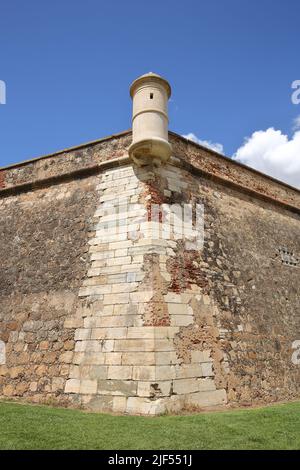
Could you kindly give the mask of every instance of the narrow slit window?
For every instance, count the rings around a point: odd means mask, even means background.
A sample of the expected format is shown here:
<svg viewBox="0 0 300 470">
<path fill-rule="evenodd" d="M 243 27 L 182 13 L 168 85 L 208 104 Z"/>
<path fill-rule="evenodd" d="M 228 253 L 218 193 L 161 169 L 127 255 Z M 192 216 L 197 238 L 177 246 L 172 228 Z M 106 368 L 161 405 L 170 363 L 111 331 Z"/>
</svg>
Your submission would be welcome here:
<svg viewBox="0 0 300 470">
<path fill-rule="evenodd" d="M 150 99 L 153 99 L 153 93 L 150 93 Z"/>
</svg>

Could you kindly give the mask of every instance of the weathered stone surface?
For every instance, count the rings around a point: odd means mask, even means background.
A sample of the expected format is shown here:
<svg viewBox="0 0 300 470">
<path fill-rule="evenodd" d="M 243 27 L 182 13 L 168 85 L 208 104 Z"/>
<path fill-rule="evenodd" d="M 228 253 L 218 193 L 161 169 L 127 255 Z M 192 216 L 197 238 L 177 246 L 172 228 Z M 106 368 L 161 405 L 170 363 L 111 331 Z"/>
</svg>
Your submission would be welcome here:
<svg viewBox="0 0 300 470">
<path fill-rule="evenodd" d="M 2 268 L 0 274 L 0 337 L 4 338 L 6 347 L 6 356 L 5 360 L 9 373 L 5 381 L 0 387 L 0 394 L 8 393 L 42 400 L 47 399 L 49 393 L 53 392 L 58 400 L 65 401 L 64 388 L 68 372 L 62 364 L 72 362 L 74 347 L 74 328 L 78 325 L 78 321 L 65 326 L 68 316 L 73 315 L 78 305 L 78 289 L 86 272 L 86 254 L 87 234 L 95 208 L 95 194 L 92 187 L 97 183 L 93 177 L 80 182 L 73 182 L 7 198 L 0 198 L 0 218 L 1 222 L 0 237 L 0 252 Z"/>
<path fill-rule="evenodd" d="M 166 166 L 137 168 L 126 160 L 131 133 L 126 134 L 1 171 L 0 206 L 0 395 L 25 398 L 37 402 L 56 399 L 59 403 L 80 405 L 93 410 L 123 413 L 156 414 L 192 407 L 197 408 L 292 399 L 299 397 L 300 366 L 292 361 L 293 345 L 300 337 L 299 303 L 300 213 L 300 192 L 276 182 L 171 134 L 174 156 Z M 183 239 L 161 225 L 167 206 L 200 203 L 204 205 L 204 246 L 193 249 L 191 230 Z M 119 195 L 127 198 L 132 206 L 119 210 Z M 160 208 L 157 220 L 153 221 L 153 204 Z M 114 165 L 107 162 L 125 157 Z M 179 219 L 175 213 L 171 227 Z M 113 232 L 117 220 L 119 233 Z"/>
<path fill-rule="evenodd" d="M 216 390 L 214 391 L 207 391 L 209 392 L 204 391 L 193 393 L 186 395 L 186 405 L 200 407 L 198 408 L 207 407 L 224 405 L 227 403 L 226 390 Z"/>
</svg>

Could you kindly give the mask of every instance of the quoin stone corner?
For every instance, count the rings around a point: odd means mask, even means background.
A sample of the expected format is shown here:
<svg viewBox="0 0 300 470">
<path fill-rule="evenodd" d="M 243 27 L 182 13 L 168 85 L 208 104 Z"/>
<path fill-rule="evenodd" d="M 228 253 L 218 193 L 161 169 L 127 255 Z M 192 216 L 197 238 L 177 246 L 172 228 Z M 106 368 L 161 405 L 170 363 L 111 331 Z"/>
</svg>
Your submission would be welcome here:
<svg viewBox="0 0 300 470">
<path fill-rule="evenodd" d="M 151 415 L 184 410 L 200 410 L 226 406 L 240 406 L 298 399 L 300 392 L 299 342 L 300 338 L 300 275 L 300 191 L 192 142 L 169 130 L 167 104 L 172 90 L 165 79 L 150 72 L 134 81 L 130 89 L 133 105 L 133 130 L 0 169 L 0 395 L 39 403 L 50 402 L 68 406 L 79 406 L 96 411 Z M 202 208 L 199 224 L 193 208 Z M 183 207 L 191 209 L 188 218 L 184 217 Z M 200 230 L 204 232 L 200 245 L 198 237 Z"/>
</svg>

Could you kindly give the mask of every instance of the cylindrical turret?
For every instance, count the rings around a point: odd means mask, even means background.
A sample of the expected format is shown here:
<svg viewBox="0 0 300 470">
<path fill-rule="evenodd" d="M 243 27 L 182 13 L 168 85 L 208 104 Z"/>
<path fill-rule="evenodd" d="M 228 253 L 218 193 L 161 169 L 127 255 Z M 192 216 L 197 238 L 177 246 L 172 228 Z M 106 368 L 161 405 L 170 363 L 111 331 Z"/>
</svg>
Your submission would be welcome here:
<svg viewBox="0 0 300 470">
<path fill-rule="evenodd" d="M 168 160 L 171 155 L 171 146 L 168 140 L 168 100 L 171 94 L 171 88 L 168 82 L 157 74 L 151 72 L 136 79 L 132 84 L 129 91 L 133 101 L 133 116 L 132 120 L 133 140 L 129 150 L 129 154 L 134 161 L 139 165 L 143 165 L 151 163 L 159 164 Z"/>
</svg>

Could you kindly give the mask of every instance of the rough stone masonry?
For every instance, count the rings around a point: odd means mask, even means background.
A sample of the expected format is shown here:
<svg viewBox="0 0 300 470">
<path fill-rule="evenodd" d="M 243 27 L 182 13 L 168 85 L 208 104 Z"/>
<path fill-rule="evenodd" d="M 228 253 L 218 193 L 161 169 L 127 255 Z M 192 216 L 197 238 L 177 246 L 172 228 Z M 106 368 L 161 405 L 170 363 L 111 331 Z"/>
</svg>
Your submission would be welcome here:
<svg viewBox="0 0 300 470">
<path fill-rule="evenodd" d="M 0 170 L 0 396 L 5 397 L 21 397 L 29 401 L 81 406 L 97 411 L 139 414 L 156 414 L 223 405 L 247 405 L 297 399 L 300 395 L 300 363 L 295 346 L 300 339 L 300 260 L 300 194 L 297 190 L 170 132 L 167 137 L 173 151 L 168 160 L 159 165 L 151 160 L 138 164 L 138 152 L 134 162 L 128 153 L 133 134 L 129 131 L 117 135 Z M 166 207 L 185 205 L 203 206 L 204 240 L 200 249 L 191 248 L 171 231 L 164 236 L 153 236 L 153 227 L 163 229 L 162 214 Z M 151 211 L 157 206 L 160 216 L 153 222 Z M 120 198 L 129 202 L 120 208 Z"/>
</svg>

